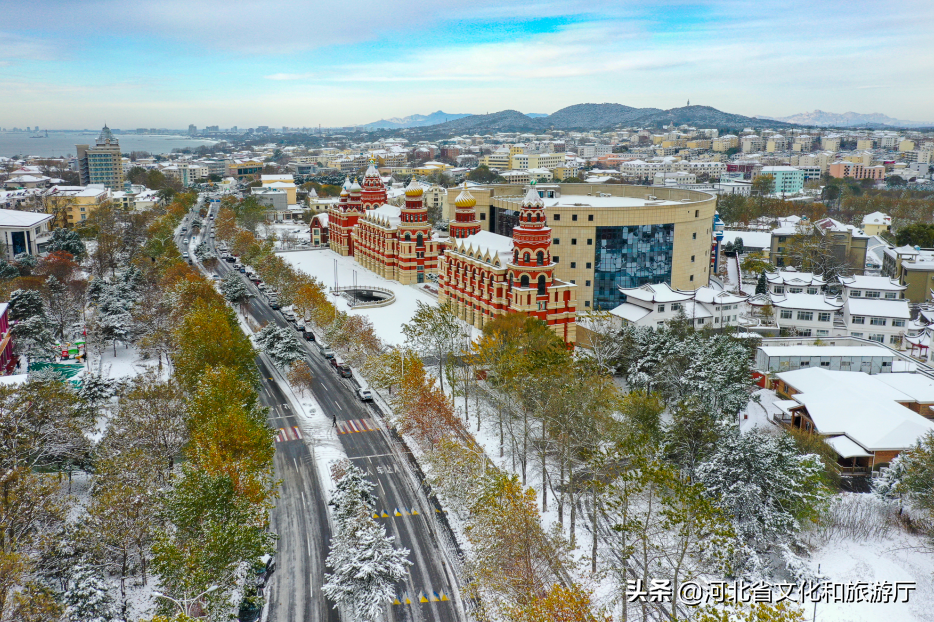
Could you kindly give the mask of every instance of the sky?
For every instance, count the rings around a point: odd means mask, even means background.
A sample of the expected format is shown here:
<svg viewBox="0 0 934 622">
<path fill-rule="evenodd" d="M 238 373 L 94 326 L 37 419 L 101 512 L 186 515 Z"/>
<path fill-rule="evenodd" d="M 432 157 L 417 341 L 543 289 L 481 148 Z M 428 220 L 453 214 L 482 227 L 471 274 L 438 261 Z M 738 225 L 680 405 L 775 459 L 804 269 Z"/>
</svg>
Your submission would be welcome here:
<svg viewBox="0 0 934 622">
<path fill-rule="evenodd" d="M 784 116 L 814 110 L 884 114 L 911 121 L 934 121 L 934 4 L 928 0 L 891 0 L 883 3 L 860 0 L 721 0 L 713 2 L 613 0 L 448 0 L 436 3 L 406 0 L 271 3 L 265 0 L 161 0 L 152 3 L 117 0 L 32 0 L 19 3 L 0 27 L 0 127 L 97 128 L 105 121 L 113 128 L 207 126 L 346 126 L 419 113 L 482 113 L 513 109 L 526 113 L 550 113 L 574 103 L 612 103 L 668 109 L 690 102 L 744 115 Z"/>
</svg>

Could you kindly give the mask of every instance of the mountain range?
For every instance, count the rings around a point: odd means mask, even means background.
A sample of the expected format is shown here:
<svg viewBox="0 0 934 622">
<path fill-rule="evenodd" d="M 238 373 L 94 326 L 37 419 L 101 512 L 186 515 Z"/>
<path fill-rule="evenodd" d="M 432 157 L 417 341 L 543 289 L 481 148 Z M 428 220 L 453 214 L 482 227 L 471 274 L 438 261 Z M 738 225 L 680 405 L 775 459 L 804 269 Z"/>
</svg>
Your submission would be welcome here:
<svg viewBox="0 0 934 622">
<path fill-rule="evenodd" d="M 656 108 L 638 108 L 612 103 L 597 104 L 580 104 L 569 106 L 549 115 L 533 117 L 514 110 L 506 110 L 490 114 L 466 116 L 428 127 L 421 128 L 424 132 L 437 133 L 471 133 L 483 131 L 522 131 L 537 132 L 552 128 L 564 130 L 597 130 L 610 128 L 621 124 L 639 126 L 679 125 L 685 124 L 706 128 L 725 128 L 763 127 L 776 128 L 786 127 L 790 124 L 778 120 L 760 119 L 724 112 L 708 106 L 688 106 L 664 110 Z"/>
<path fill-rule="evenodd" d="M 774 117 L 760 116 L 756 118 L 781 121 L 797 125 L 803 125 L 825 127 L 860 127 L 864 126 L 873 127 L 883 126 L 904 127 L 913 127 L 932 126 L 931 122 L 919 122 L 896 119 L 880 113 L 872 113 L 866 114 L 853 112 L 835 113 L 818 110 L 807 112 L 784 117 Z"/>
<path fill-rule="evenodd" d="M 473 115 L 462 113 L 446 113 L 440 110 L 427 115 L 415 114 L 404 117 L 396 117 L 385 119 L 372 123 L 365 124 L 365 127 L 375 129 L 397 129 L 428 126 L 440 124 L 449 121 L 467 117 Z"/>
</svg>

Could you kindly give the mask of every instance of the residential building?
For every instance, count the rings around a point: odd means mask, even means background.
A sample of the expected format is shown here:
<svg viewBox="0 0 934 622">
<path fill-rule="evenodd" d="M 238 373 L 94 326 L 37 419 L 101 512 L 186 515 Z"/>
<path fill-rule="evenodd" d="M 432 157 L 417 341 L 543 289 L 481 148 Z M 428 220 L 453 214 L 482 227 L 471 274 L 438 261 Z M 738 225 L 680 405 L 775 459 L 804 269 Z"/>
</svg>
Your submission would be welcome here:
<svg viewBox="0 0 934 622">
<path fill-rule="evenodd" d="M 86 144 L 76 145 L 78 169 L 81 184 L 85 186 L 95 184 L 100 184 L 112 190 L 119 190 L 123 188 L 124 178 L 122 159 L 118 141 L 113 135 L 110 129 L 105 124 L 93 147 Z"/>
<path fill-rule="evenodd" d="M 821 149 L 828 151 L 840 151 L 841 137 L 837 135 L 826 135 L 821 138 Z"/>
<path fill-rule="evenodd" d="M 18 254 L 25 253 L 36 256 L 44 252 L 51 236 L 51 230 L 53 215 L 39 212 L 28 212 L 24 211 L 0 209 L 0 240 L 5 253 L 4 259 L 11 261 Z"/>
<path fill-rule="evenodd" d="M 683 317 L 697 328 L 711 327 L 720 328 L 737 325 L 741 307 L 748 297 L 704 286 L 696 290 L 682 291 L 674 290 L 666 283 L 660 284 L 646 284 L 636 288 L 619 288 L 626 301 L 608 312 L 619 320 L 621 325 L 647 326 L 654 328 L 663 326 L 669 322 Z"/>
<path fill-rule="evenodd" d="M 328 245 L 328 213 L 321 213 L 313 216 L 309 225 L 310 231 L 310 241 L 313 246 L 324 246 Z"/>
<path fill-rule="evenodd" d="M 767 175 L 773 177 L 774 181 L 771 190 L 771 194 L 790 195 L 801 193 L 804 187 L 805 177 L 804 172 L 795 167 L 789 166 L 764 166 L 761 171 L 761 175 Z"/>
<path fill-rule="evenodd" d="M 261 174 L 264 166 L 263 162 L 255 160 L 231 160 L 226 163 L 226 176 L 235 178 L 241 181 L 249 178 L 253 178 Z"/>
<path fill-rule="evenodd" d="M 674 289 L 696 289 L 709 283 L 715 200 L 710 193 L 674 188 L 635 186 L 615 184 L 553 184 L 534 185 L 545 205 L 544 211 L 553 235 L 551 250 L 557 278 L 577 285 L 576 296 L 582 308 L 611 309 L 624 302 L 619 287 L 632 288 L 648 283 L 670 283 Z M 522 186 L 497 184 L 471 188 L 471 194 L 476 198 L 478 222 L 481 229 L 509 237 L 518 223 L 523 199 Z M 453 204 L 456 190 L 449 189 L 448 204 Z"/>
<path fill-rule="evenodd" d="M 891 216 L 877 211 L 864 216 L 861 223 L 862 229 L 864 233 L 871 236 L 878 235 L 885 231 L 891 232 L 892 221 Z"/>
<path fill-rule="evenodd" d="M 818 294 L 800 293 L 787 293 L 783 294 L 769 294 L 775 325 L 784 333 L 804 337 L 826 337 L 846 334 L 845 326 L 836 320 L 837 314 L 843 307 L 843 303 L 837 299 Z"/>
<path fill-rule="evenodd" d="M 293 205 L 297 203 L 297 189 L 291 174 L 285 175 L 261 175 L 260 180 L 263 188 L 265 188 L 283 191 L 286 195 L 287 205 Z"/>
<path fill-rule="evenodd" d="M 552 257 L 552 230 L 547 226 L 544 202 L 532 184 L 519 206 L 518 221 L 508 236 L 481 230 L 476 215 L 477 201 L 465 187 L 455 200 L 456 220 L 450 224 L 451 240 L 441 260 L 438 303 L 450 303 L 460 318 L 480 329 L 495 316 L 511 312 L 522 313 L 540 319 L 568 344 L 576 343 L 576 307 L 575 286 L 555 278 L 556 265 Z"/>
<path fill-rule="evenodd" d="M 834 254 L 841 263 L 845 263 L 854 271 L 858 273 L 862 272 L 866 264 L 866 257 L 870 236 L 854 226 L 845 224 L 830 218 L 826 218 L 812 223 L 803 220 L 794 226 L 782 226 L 772 231 L 772 236 L 770 252 L 770 263 L 779 267 L 787 266 L 787 256 L 788 248 L 794 237 L 802 235 L 820 235 L 828 239 L 828 244 Z"/>
<path fill-rule="evenodd" d="M 860 163 L 843 161 L 834 163 L 829 166 L 829 173 L 831 177 L 838 178 L 873 179 L 872 180 L 884 181 L 885 177 L 885 166 L 881 165 L 873 166 L 866 166 Z"/>
<path fill-rule="evenodd" d="M 105 186 L 98 184 L 84 186 L 56 186 L 46 190 L 43 198 L 47 213 L 57 216 L 55 226 L 71 228 L 86 220 L 101 204 L 111 198 L 111 193 Z"/>
</svg>

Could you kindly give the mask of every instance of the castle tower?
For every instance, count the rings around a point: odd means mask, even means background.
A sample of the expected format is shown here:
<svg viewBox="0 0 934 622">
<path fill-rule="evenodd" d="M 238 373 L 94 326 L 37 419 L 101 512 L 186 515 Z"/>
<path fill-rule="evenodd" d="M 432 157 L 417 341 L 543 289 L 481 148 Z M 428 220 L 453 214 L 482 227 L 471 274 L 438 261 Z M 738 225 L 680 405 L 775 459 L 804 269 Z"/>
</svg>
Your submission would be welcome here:
<svg viewBox="0 0 934 622">
<path fill-rule="evenodd" d="M 424 188 L 413 178 L 409 185 L 405 190 L 405 206 L 400 210 L 399 239 L 399 280 L 403 283 L 424 283 L 425 272 L 435 272 L 438 268 L 438 242 L 432 239 L 432 232 L 423 198 Z"/>
<path fill-rule="evenodd" d="M 449 233 L 452 238 L 461 239 L 477 233 L 481 230 L 480 225 L 476 215 L 476 200 L 467 189 L 466 182 L 463 190 L 455 200 L 455 220 L 449 224 Z"/>
<path fill-rule="evenodd" d="M 369 166 L 364 176 L 361 191 L 361 202 L 364 210 L 372 210 L 388 202 L 387 190 L 378 171 L 375 158 L 371 156 Z"/>
<path fill-rule="evenodd" d="M 533 182 L 521 204 L 519 225 L 513 228 L 513 257 L 509 267 L 514 279 L 514 285 L 522 287 L 536 287 L 539 295 L 544 295 L 554 280 L 554 267 L 550 252 L 552 240 L 552 232 L 546 223 L 544 204 L 537 191 Z"/>
</svg>

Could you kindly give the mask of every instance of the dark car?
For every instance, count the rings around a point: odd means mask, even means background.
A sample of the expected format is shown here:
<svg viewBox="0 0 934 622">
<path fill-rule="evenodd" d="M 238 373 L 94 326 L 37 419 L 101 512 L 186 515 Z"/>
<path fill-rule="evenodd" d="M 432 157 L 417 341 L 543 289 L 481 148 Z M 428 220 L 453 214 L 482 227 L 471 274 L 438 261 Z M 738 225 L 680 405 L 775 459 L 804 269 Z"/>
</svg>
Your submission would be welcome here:
<svg viewBox="0 0 934 622">
<path fill-rule="evenodd" d="M 279 310 L 280 306 L 278 302 L 274 301 L 273 301 L 269 303 L 270 308 L 274 310 Z"/>
<path fill-rule="evenodd" d="M 315 340 L 314 334 L 310 331 L 305 330 L 303 333 L 305 340 L 309 341 L 314 342 Z"/>
<path fill-rule="evenodd" d="M 346 365 L 341 366 L 337 367 L 339 373 L 342 377 L 347 378 L 352 378 L 352 372 L 351 367 Z"/>
</svg>

